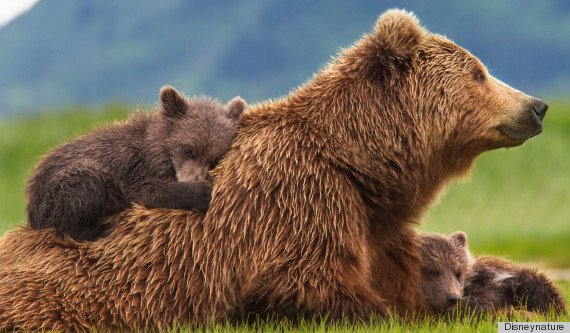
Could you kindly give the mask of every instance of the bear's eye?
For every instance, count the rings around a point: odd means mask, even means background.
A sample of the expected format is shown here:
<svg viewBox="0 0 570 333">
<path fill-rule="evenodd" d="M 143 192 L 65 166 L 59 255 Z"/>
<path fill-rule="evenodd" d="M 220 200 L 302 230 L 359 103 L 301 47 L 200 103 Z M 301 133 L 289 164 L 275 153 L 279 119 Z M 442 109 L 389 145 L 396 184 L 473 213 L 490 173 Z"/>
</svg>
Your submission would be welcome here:
<svg viewBox="0 0 570 333">
<path fill-rule="evenodd" d="M 423 60 L 425 60 L 427 56 L 425 51 L 421 50 L 419 51 L 418 52 L 418 57 Z"/>
<path fill-rule="evenodd" d="M 459 271 L 455 273 L 455 276 L 458 281 L 461 277 L 461 272 Z"/>
<path fill-rule="evenodd" d="M 485 77 L 484 73 L 480 70 L 477 70 L 474 75 L 474 79 L 478 82 L 480 83 L 484 81 L 485 81 Z"/>
<path fill-rule="evenodd" d="M 193 153 L 192 149 L 188 148 L 184 148 L 183 153 L 187 158 L 192 158 L 194 157 L 194 153 Z"/>
</svg>

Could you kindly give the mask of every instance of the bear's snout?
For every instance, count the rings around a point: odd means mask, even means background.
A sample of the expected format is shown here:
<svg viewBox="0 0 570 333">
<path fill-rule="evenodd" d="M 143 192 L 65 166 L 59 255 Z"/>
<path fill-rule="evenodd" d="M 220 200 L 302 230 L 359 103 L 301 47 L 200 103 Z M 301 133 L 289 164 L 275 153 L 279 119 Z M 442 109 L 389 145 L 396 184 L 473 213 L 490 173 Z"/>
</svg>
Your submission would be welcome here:
<svg viewBox="0 0 570 333">
<path fill-rule="evenodd" d="M 534 100 L 531 104 L 531 106 L 532 110 L 541 123 L 543 119 L 548 108 L 548 104 L 538 99 L 534 99 Z"/>
<path fill-rule="evenodd" d="M 512 141 L 506 146 L 514 146 L 522 144 L 525 141 L 541 133 L 542 131 L 542 121 L 544 118 L 549 105 L 544 102 L 535 98 L 531 98 L 528 102 L 524 103 L 519 109 L 520 111 L 511 116 L 507 121 L 498 127 L 501 132 Z"/>
<path fill-rule="evenodd" d="M 544 102 L 536 98 L 532 98 L 531 102 L 526 106 L 526 110 L 523 115 L 518 121 L 514 130 L 511 134 L 514 134 L 514 137 L 519 139 L 528 139 L 542 132 L 542 121 L 549 106 Z M 515 132 L 519 130 L 519 133 Z M 517 134 L 520 136 L 517 138 Z"/>
</svg>

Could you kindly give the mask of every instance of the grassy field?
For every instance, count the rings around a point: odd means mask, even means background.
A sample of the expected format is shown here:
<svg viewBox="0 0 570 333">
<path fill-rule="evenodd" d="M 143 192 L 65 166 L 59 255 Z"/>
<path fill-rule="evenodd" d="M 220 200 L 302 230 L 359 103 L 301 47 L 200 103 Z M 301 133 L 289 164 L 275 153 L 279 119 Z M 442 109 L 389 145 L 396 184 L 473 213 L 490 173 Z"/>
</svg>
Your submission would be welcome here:
<svg viewBox="0 0 570 333">
<path fill-rule="evenodd" d="M 352 323 L 344 322 L 328 324 L 309 322 L 293 323 L 286 321 L 270 321 L 266 323 L 243 324 L 237 326 L 226 323 L 199 329 L 193 331 L 232 332 L 286 332 L 290 331 L 299 332 L 391 332 L 395 333 L 408 332 L 425 332 L 429 333 L 444 332 L 460 333 L 465 332 L 497 332 L 499 322 L 570 322 L 570 315 L 556 316 L 554 314 L 538 315 L 532 318 L 517 315 L 509 318 L 501 314 L 494 317 L 486 315 L 479 317 L 472 315 L 460 320 L 451 320 L 444 318 L 435 318 L 408 320 L 393 316 L 385 320 L 374 318 L 367 322 Z M 555 281 L 566 298 L 568 308 L 570 297 L 570 281 Z M 193 332 L 189 328 L 180 330 L 184 332 Z"/>
<path fill-rule="evenodd" d="M 356 323 L 344 322 L 328 324 L 309 322 L 302 322 L 296 325 L 286 321 L 273 321 L 263 324 L 259 323 L 246 325 L 233 326 L 229 324 L 222 324 L 211 327 L 203 331 L 222 332 L 286 332 L 290 331 L 299 332 L 392 332 L 396 333 L 405 332 L 425 332 L 429 333 L 446 332 L 455 332 L 459 333 L 468 332 L 497 332 L 499 322 L 569 322 L 570 316 L 555 317 L 551 315 L 543 316 L 537 316 L 531 320 L 526 317 L 516 315 L 510 318 L 500 315 L 494 318 L 490 316 L 468 316 L 464 319 L 458 320 L 437 319 L 433 318 L 408 321 L 402 322 L 401 318 L 397 317 L 391 317 L 386 320 L 378 318 L 374 318 L 367 322 Z M 187 329 L 182 332 L 190 332 L 193 330 Z"/>
<path fill-rule="evenodd" d="M 386 320 L 379 318 L 373 318 L 367 322 L 352 323 L 344 322 L 328 324 L 309 322 L 303 322 L 295 324 L 287 321 L 271 321 L 267 323 L 259 323 L 238 325 L 222 324 L 209 327 L 203 331 L 222 332 L 285 332 L 289 331 L 300 332 L 392 332 L 396 333 L 407 332 L 425 332 L 429 333 L 444 332 L 497 332 L 499 322 L 570 322 L 570 315 L 558 316 L 550 314 L 547 315 L 538 315 L 532 318 L 517 315 L 508 318 L 504 315 L 498 315 L 494 317 L 485 315 L 480 317 L 467 315 L 463 320 L 451 320 L 444 318 L 434 318 L 410 320 L 403 320 L 398 317 L 391 317 Z M 568 301 L 570 295 L 570 281 L 557 281 L 556 283 L 563 292 Z M 182 332 L 191 332 L 191 329 L 183 329 Z"/>
<path fill-rule="evenodd" d="M 520 262 L 530 262 L 547 268 L 570 267 L 570 103 L 552 103 L 544 122 L 544 132 L 521 147 L 486 153 L 477 160 L 469 179 L 452 183 L 447 192 L 429 212 L 419 230 L 448 233 L 461 229 L 468 234 L 471 250 L 477 254 L 492 254 L 504 256 Z M 35 116 L 24 116 L 8 120 L 0 120 L 0 234 L 25 221 L 25 208 L 24 185 L 32 167 L 49 149 L 93 128 L 113 121 L 125 119 L 134 109 L 119 105 L 110 105 L 98 110 L 72 109 Z M 298 331 L 382 331 L 387 329 L 396 332 L 421 331 L 432 332 L 448 331 L 453 332 L 473 331 L 482 332 L 496 332 L 498 323 L 488 318 L 472 322 L 450 322 L 443 320 L 436 320 L 402 324 L 397 320 L 380 321 L 376 320 L 356 325 L 341 323 L 330 326 L 308 323 L 293 327 L 288 322 L 274 322 L 261 326 L 247 326 L 231 327 L 224 324 L 213 327 L 212 331 L 281 331 L 291 329 Z M 569 282 L 560 281 L 559 285 L 568 298 Z M 570 316 L 565 316 L 557 321 L 570 321 Z M 551 317 L 535 320 L 556 320 Z"/>
</svg>

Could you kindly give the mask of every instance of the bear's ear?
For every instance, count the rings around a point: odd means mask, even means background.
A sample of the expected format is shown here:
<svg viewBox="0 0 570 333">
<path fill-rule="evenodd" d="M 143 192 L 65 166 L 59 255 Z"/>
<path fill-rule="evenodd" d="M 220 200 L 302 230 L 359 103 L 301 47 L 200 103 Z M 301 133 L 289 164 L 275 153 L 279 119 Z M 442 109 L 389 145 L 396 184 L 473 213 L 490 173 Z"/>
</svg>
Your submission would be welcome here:
<svg viewBox="0 0 570 333">
<path fill-rule="evenodd" d="M 165 86 L 161 89 L 159 97 L 161 102 L 162 111 L 164 115 L 170 117 L 175 118 L 179 118 L 185 115 L 187 111 L 187 102 L 186 98 L 179 93 L 176 89 L 171 86 Z"/>
<path fill-rule="evenodd" d="M 466 247 L 467 245 L 467 237 L 465 233 L 461 231 L 458 231 L 450 236 L 451 239 L 457 244 L 463 247 Z"/>
<path fill-rule="evenodd" d="M 227 106 L 228 114 L 228 118 L 229 118 L 233 120 L 238 121 L 243 113 L 246 106 L 246 103 L 241 97 L 237 96 L 231 100 L 228 104 Z"/>
<path fill-rule="evenodd" d="M 413 13 L 398 9 L 390 9 L 382 14 L 378 19 L 374 28 L 374 38 L 379 47 L 378 54 L 379 57 L 386 56 L 394 59 L 407 59 L 415 55 L 417 50 L 422 42 L 423 37 L 426 33 L 425 29 L 421 27 L 419 21 Z"/>
</svg>

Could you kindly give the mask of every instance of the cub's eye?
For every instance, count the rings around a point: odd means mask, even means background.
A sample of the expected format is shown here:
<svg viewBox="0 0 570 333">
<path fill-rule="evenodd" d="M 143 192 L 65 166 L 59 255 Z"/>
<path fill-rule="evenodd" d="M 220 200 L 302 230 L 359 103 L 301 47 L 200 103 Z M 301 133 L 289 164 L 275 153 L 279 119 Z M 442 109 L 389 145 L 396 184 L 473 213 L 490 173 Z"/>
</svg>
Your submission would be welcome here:
<svg viewBox="0 0 570 333">
<path fill-rule="evenodd" d="M 455 276 L 458 281 L 461 277 L 461 272 L 459 271 L 455 273 Z"/>
<path fill-rule="evenodd" d="M 477 82 L 482 83 L 484 80 L 485 82 L 485 77 L 484 73 L 480 70 L 477 70 L 475 74 L 474 73 L 474 78 Z"/>
<path fill-rule="evenodd" d="M 440 272 L 429 268 L 422 268 L 422 274 L 427 275 L 425 276 L 437 277 L 441 274 Z"/>
<path fill-rule="evenodd" d="M 187 158 L 192 158 L 194 157 L 194 153 L 193 153 L 192 149 L 188 148 L 184 148 L 183 153 Z"/>
</svg>

